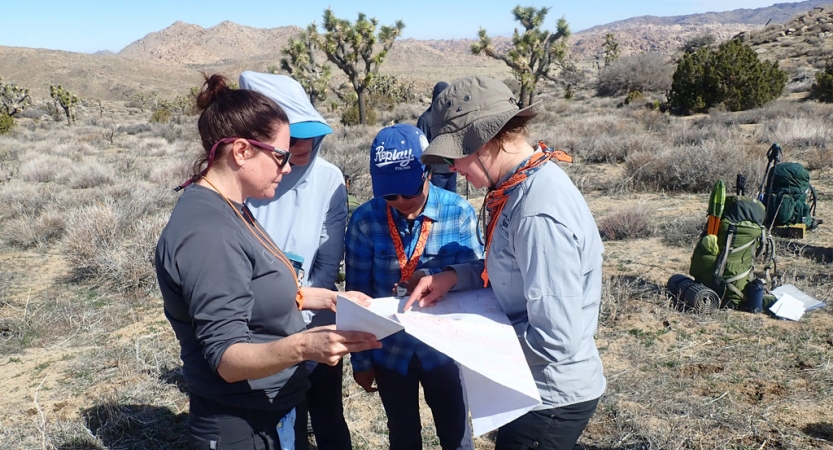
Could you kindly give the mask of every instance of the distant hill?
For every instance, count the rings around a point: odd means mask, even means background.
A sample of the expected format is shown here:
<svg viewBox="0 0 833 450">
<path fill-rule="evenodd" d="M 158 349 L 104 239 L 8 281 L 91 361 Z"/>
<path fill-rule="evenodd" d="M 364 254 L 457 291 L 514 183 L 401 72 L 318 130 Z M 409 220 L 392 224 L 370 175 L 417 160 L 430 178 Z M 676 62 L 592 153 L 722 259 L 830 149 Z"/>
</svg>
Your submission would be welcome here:
<svg viewBox="0 0 833 450">
<path fill-rule="evenodd" d="M 269 65 L 279 65 L 281 50 L 291 38 L 301 31 L 301 27 L 291 26 L 265 29 L 249 27 L 226 21 L 207 29 L 197 25 L 177 22 L 162 30 L 151 33 L 127 46 L 118 53 L 104 52 L 89 54 L 0 46 L 0 78 L 29 87 L 34 97 L 46 97 L 49 83 L 58 83 L 85 98 L 124 100 L 139 92 L 155 92 L 163 97 L 182 95 L 191 87 L 201 84 L 201 72 L 224 74 L 234 81 L 243 70 L 265 71 Z M 833 7 L 827 7 L 823 12 L 813 9 L 833 0 L 809 0 L 795 3 L 780 3 L 769 7 L 669 17 L 642 16 L 595 27 L 574 34 L 569 38 L 570 55 L 579 67 L 590 68 L 600 59 L 605 33 L 613 32 L 624 55 L 646 52 L 675 53 L 688 39 L 709 34 L 722 41 L 741 34 L 748 37 L 764 32 L 773 34 L 750 40 L 764 57 L 789 58 L 788 66 L 810 72 L 826 54 L 831 39 L 825 25 L 806 25 L 817 18 L 808 18 L 809 13 L 827 14 Z M 512 76 L 503 62 L 488 57 L 470 55 L 473 39 L 437 40 L 400 39 L 393 48 L 381 70 L 414 83 L 420 90 L 428 91 L 434 82 L 476 74 L 487 75 L 503 80 Z M 494 37 L 493 42 L 499 49 L 508 45 L 509 37 Z M 788 34 L 789 27 L 798 27 Z"/>
<path fill-rule="evenodd" d="M 645 25 L 694 25 L 729 24 L 763 25 L 769 23 L 786 23 L 795 16 L 806 12 L 816 7 L 831 5 L 831 0 L 807 0 L 802 2 L 788 3 L 777 3 L 772 6 L 752 9 L 739 9 L 723 12 L 710 12 L 698 14 L 660 17 L 654 16 L 640 16 L 593 27 L 582 32 L 591 32 L 598 29 L 607 30 L 615 30 L 625 28 L 632 28 Z"/>
<path fill-rule="evenodd" d="M 276 62 L 280 59 L 280 50 L 285 47 L 289 39 L 303 30 L 299 27 L 292 26 L 262 29 L 245 26 L 226 21 L 207 29 L 200 26 L 178 21 L 163 30 L 151 33 L 127 46 L 119 52 L 118 56 L 133 60 L 183 66 L 212 64 L 263 57 L 268 57 Z"/>
</svg>

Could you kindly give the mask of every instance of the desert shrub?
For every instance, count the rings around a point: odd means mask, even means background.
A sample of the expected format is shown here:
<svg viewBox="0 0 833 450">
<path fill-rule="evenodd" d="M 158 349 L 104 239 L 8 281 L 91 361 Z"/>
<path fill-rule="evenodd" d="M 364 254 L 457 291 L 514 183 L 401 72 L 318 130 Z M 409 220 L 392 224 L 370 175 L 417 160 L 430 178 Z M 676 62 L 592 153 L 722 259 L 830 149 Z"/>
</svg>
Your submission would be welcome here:
<svg viewBox="0 0 833 450">
<path fill-rule="evenodd" d="M 663 242 L 667 245 L 686 248 L 693 248 L 703 229 L 706 223 L 706 219 L 704 215 L 688 215 L 690 216 L 678 217 L 664 221 L 659 227 L 659 233 L 662 237 Z"/>
<path fill-rule="evenodd" d="M 24 162 L 21 164 L 18 176 L 25 181 L 35 183 L 43 183 L 55 180 L 61 168 L 66 167 L 72 163 L 68 158 L 61 158 L 27 155 Z"/>
<path fill-rule="evenodd" d="M 169 109 L 165 108 L 159 108 L 153 112 L 149 120 L 152 123 L 166 123 L 170 122 L 172 115 Z"/>
<path fill-rule="evenodd" d="M 122 133 L 129 135 L 135 135 L 147 133 L 152 132 L 153 128 L 150 124 L 146 123 L 136 123 L 128 125 L 121 125 L 117 127 L 117 132 Z"/>
<path fill-rule="evenodd" d="M 390 110 L 396 105 L 402 103 L 414 103 L 416 99 L 414 84 L 402 82 L 392 75 L 381 74 L 374 77 L 367 88 L 366 105 L 375 109 L 382 110 Z"/>
<path fill-rule="evenodd" d="M 827 103 L 833 103 L 833 58 L 826 65 L 823 71 L 818 72 L 815 77 L 815 81 L 811 87 L 810 91 L 813 98 L 819 101 Z M 2 134 L 2 128 L 0 128 L 0 134 Z"/>
<path fill-rule="evenodd" d="M 815 115 L 799 115 L 779 117 L 766 122 L 763 135 L 767 142 L 778 142 L 787 152 L 795 149 L 833 146 L 833 131 L 829 124 L 829 119 Z"/>
<path fill-rule="evenodd" d="M 643 54 L 620 57 L 600 71 L 597 93 L 602 96 L 616 96 L 635 91 L 648 92 L 667 92 L 671 87 L 673 67 L 667 57 L 659 53 L 641 53 Z"/>
<path fill-rule="evenodd" d="M 807 163 L 807 168 L 810 170 L 821 170 L 831 168 L 833 165 L 833 149 L 827 148 L 814 148 L 804 154 L 804 158 Z"/>
<path fill-rule="evenodd" d="M 80 163 L 71 165 L 68 170 L 65 171 L 57 177 L 56 182 L 67 186 L 74 189 L 84 189 L 93 188 L 110 185 L 114 182 L 115 176 L 114 172 L 111 167 L 92 163 Z"/>
<path fill-rule="evenodd" d="M 654 229 L 649 212 L 645 208 L 636 207 L 636 208 L 615 212 L 602 218 L 597 221 L 598 228 L 603 240 L 621 240 L 642 238 L 649 237 L 653 234 Z"/>
<path fill-rule="evenodd" d="M 160 212 L 150 213 L 148 205 L 139 200 L 131 198 L 103 202 L 77 209 L 70 214 L 67 220 L 67 228 L 64 244 L 66 258 L 73 277 L 77 281 L 88 280 L 105 286 L 124 295 L 146 295 L 154 290 L 156 281 L 153 265 L 153 254 L 155 243 L 168 218 L 169 212 Z"/>
<path fill-rule="evenodd" d="M 15 124 L 14 120 L 10 115 L 3 113 L 0 116 L 0 135 L 5 134 L 11 131 Z"/>
<path fill-rule="evenodd" d="M 627 105 L 643 99 L 644 97 L 641 91 L 636 90 L 634 91 L 629 91 L 624 101 L 624 104 Z"/>
<path fill-rule="evenodd" d="M 332 134 L 325 139 L 320 152 L 320 156 L 340 168 L 343 173 L 351 175 L 351 193 L 362 201 L 372 198 L 372 191 L 368 171 L 371 144 L 378 130 L 376 126 L 359 126 L 336 128 Z"/>
<path fill-rule="evenodd" d="M 358 105 L 353 105 L 344 109 L 340 119 L 341 123 L 346 126 L 354 126 L 359 125 L 359 110 Z M 366 121 L 368 125 L 372 125 L 376 123 L 377 117 L 376 111 L 370 107 L 366 107 L 365 111 L 366 115 Z"/>
<path fill-rule="evenodd" d="M 0 221 L 11 219 L 24 216 L 32 217 L 36 216 L 53 207 L 59 194 L 54 189 L 47 185 L 43 184 L 30 184 L 17 182 L 13 182 L 0 185 L 0 202 L 3 206 L 0 210 Z"/>
<path fill-rule="evenodd" d="M 716 42 L 716 38 L 713 34 L 707 33 L 705 34 L 697 35 L 687 40 L 680 49 L 686 53 L 691 53 L 701 48 L 711 47 Z"/>
<path fill-rule="evenodd" d="M 630 184 L 635 188 L 650 191 L 683 192 L 709 192 L 717 179 L 734 180 L 737 173 L 744 174 L 748 180 L 760 180 L 765 162 L 764 155 L 754 155 L 747 153 L 738 141 L 726 141 L 715 139 L 710 139 L 696 145 L 688 144 L 672 146 L 657 152 L 637 152 L 629 154 L 625 161 L 626 171 L 624 183 Z"/>
<path fill-rule="evenodd" d="M 49 211 L 34 218 L 27 216 L 19 216 L 4 223 L 0 233 L 0 241 L 7 245 L 17 249 L 42 248 L 46 248 L 48 245 L 56 242 L 62 238 L 66 227 L 64 217 L 62 213 Z"/>
<path fill-rule="evenodd" d="M 734 39 L 719 46 L 716 50 L 701 48 L 692 53 L 685 54 L 677 64 L 668 98 L 668 102 L 672 111 L 683 114 L 701 112 L 719 104 L 723 105 L 730 111 L 746 110 L 758 107 L 778 97 L 782 92 L 787 80 L 787 74 L 778 68 L 778 63 L 761 62 L 755 52 L 749 46 L 738 40 Z"/>
<path fill-rule="evenodd" d="M 382 110 L 379 112 L 378 119 L 379 123 L 387 125 L 398 123 L 415 123 L 426 107 L 413 103 L 401 103 L 395 105 L 389 110 Z"/>
</svg>

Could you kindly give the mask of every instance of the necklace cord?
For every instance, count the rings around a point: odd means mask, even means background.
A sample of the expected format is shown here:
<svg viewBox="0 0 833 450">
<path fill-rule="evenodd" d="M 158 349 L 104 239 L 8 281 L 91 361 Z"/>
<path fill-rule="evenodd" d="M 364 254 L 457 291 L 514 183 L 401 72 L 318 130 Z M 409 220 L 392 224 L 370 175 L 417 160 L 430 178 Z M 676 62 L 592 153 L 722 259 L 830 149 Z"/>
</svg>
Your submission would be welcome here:
<svg viewBox="0 0 833 450">
<path fill-rule="evenodd" d="M 294 267 L 285 255 L 270 238 L 267 233 L 260 228 L 256 220 L 249 214 L 248 210 L 244 205 L 244 210 L 249 221 L 220 190 L 204 176 L 201 178 L 207 183 L 231 206 L 235 213 L 244 223 L 249 230 L 259 243 L 265 247 L 269 252 L 289 268 L 297 288 L 296 297 L 296 303 L 299 310 L 302 310 L 304 299 L 300 284 Z M 253 228 L 250 222 L 255 225 Z"/>
</svg>

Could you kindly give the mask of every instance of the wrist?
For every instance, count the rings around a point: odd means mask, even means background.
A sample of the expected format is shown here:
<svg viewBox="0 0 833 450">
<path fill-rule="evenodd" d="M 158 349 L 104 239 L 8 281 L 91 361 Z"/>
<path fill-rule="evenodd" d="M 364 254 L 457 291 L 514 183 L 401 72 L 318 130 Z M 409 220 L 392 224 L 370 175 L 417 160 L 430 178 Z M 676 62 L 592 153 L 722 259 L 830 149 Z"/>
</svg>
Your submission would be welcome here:
<svg viewBox="0 0 833 450">
<path fill-rule="evenodd" d="M 291 339 L 291 348 L 295 350 L 294 358 L 293 358 L 296 363 L 299 363 L 307 360 L 307 343 L 305 337 L 306 334 L 303 330 L 302 332 L 289 336 L 285 339 Z"/>
</svg>

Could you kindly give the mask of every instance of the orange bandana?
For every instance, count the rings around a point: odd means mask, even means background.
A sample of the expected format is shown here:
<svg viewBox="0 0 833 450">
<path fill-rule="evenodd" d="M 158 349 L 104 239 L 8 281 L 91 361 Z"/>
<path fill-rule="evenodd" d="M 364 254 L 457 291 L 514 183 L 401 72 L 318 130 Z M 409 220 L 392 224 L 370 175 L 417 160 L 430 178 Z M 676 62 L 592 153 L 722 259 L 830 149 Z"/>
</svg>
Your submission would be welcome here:
<svg viewBox="0 0 833 450">
<path fill-rule="evenodd" d="M 432 219 L 425 217 L 422 223 L 419 237 L 413 253 L 409 260 L 406 255 L 404 245 L 396 227 L 391 211 L 392 208 L 388 206 L 386 210 L 388 227 L 394 244 L 401 273 L 401 277 L 398 284 L 401 285 L 408 282 L 413 275 L 420 258 L 425 248 L 432 224 Z"/>
<path fill-rule="evenodd" d="M 539 169 L 554 156 L 553 152 L 545 150 L 546 151 L 534 153 L 523 166 L 517 169 L 509 178 L 487 194 L 484 204 L 489 214 L 489 221 L 487 227 L 484 261 L 484 269 L 481 276 L 484 282 L 484 287 L 488 287 L 489 283 L 489 278 L 486 263 L 497 219 L 500 215 L 509 197 L 518 185 Z"/>
</svg>

